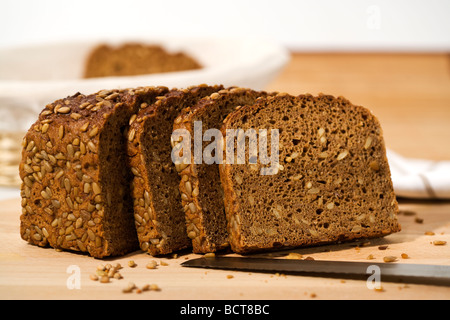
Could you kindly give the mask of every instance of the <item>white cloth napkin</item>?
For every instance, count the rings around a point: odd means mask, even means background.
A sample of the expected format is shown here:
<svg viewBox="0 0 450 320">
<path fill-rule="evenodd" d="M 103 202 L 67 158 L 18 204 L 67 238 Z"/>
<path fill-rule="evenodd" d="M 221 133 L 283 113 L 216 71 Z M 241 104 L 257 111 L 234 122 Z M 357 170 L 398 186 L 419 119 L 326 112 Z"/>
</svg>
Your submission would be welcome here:
<svg viewBox="0 0 450 320">
<path fill-rule="evenodd" d="M 391 150 L 387 149 L 387 156 L 390 167 L 394 190 L 398 197 L 425 199 L 450 199 L 450 161 L 435 161 L 423 159 L 409 158 L 404 157 Z"/>
</svg>

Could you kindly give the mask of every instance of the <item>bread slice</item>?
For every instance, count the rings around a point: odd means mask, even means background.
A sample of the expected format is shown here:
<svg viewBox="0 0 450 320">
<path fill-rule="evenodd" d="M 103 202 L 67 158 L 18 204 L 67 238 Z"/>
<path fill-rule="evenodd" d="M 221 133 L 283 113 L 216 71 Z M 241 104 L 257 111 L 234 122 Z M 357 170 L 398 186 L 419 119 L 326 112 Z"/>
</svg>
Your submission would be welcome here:
<svg viewBox="0 0 450 320">
<path fill-rule="evenodd" d="M 204 97 L 222 89 L 222 86 L 213 86 L 202 85 L 180 90 L 174 89 L 164 96 L 158 97 L 158 101 L 154 105 L 142 107 L 137 114 L 132 117 L 128 137 L 128 153 L 134 176 L 132 191 L 134 203 L 135 222 L 141 249 L 153 255 L 160 255 L 190 247 L 192 243 L 187 236 L 184 212 L 178 187 L 180 179 L 171 157 L 171 137 L 174 120 L 184 108 L 189 108 L 193 106 Z"/>
<path fill-rule="evenodd" d="M 103 90 L 95 94 L 85 95 L 79 93 L 47 105 L 25 136 L 23 142 L 22 160 L 19 167 L 20 176 L 23 182 L 21 187 L 22 209 L 20 232 L 23 239 L 34 245 L 85 252 L 97 258 L 124 254 L 139 248 L 133 215 L 133 208 L 130 190 L 131 172 L 127 165 L 126 140 L 123 134 L 131 116 L 142 103 L 152 104 L 157 96 L 166 92 L 167 88 L 146 87 L 122 90 Z"/>
<path fill-rule="evenodd" d="M 239 106 L 246 105 L 253 105 L 258 97 L 267 96 L 267 92 L 261 92 L 243 88 L 228 88 L 212 94 L 200 100 L 196 106 L 182 112 L 174 121 L 174 130 L 187 130 L 192 138 L 196 135 L 195 131 L 201 130 L 200 137 L 202 144 L 201 152 L 197 153 L 198 161 L 194 161 L 195 152 L 193 139 L 191 143 L 191 160 L 189 164 L 177 166 L 181 180 L 179 187 L 181 194 L 182 205 L 185 209 L 188 237 L 192 240 L 193 252 L 198 253 L 214 252 L 229 247 L 227 225 L 225 216 L 223 200 L 223 191 L 221 186 L 217 159 L 213 159 L 217 150 L 213 150 L 218 141 L 215 141 L 216 137 L 206 139 L 202 139 L 203 134 L 212 129 L 219 131 L 226 116 Z M 203 155 L 203 151 L 207 151 L 209 145 L 212 152 Z M 203 157 L 211 155 L 211 160 Z"/>
<path fill-rule="evenodd" d="M 279 164 L 270 174 L 261 175 L 261 168 L 269 166 L 261 164 L 248 164 L 248 155 L 245 164 L 220 164 L 220 175 L 224 191 L 225 206 L 232 250 L 238 253 L 320 244 L 363 238 L 384 236 L 401 230 L 397 220 L 398 207 L 392 184 L 381 127 L 377 119 L 365 108 L 353 105 L 347 99 L 325 95 L 314 96 L 310 95 L 292 96 L 285 94 L 261 99 L 254 105 L 241 108 L 227 117 L 222 128 L 223 135 L 226 129 L 239 128 L 244 129 L 267 129 L 267 138 L 271 140 L 271 129 L 279 129 Z M 269 143 L 268 149 L 271 159 L 277 148 L 272 150 Z"/>
</svg>

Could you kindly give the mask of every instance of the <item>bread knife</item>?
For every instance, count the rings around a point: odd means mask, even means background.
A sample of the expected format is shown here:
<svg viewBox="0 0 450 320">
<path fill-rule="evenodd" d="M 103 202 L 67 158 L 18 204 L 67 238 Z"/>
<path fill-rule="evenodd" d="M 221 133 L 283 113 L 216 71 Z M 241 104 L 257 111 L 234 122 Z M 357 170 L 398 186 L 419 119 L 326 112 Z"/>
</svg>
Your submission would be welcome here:
<svg viewBox="0 0 450 320">
<path fill-rule="evenodd" d="M 293 274 L 308 276 L 348 279 L 366 279 L 378 272 L 381 281 L 407 283 L 428 284 L 446 286 L 450 286 L 450 266 L 444 265 L 415 264 L 405 263 L 388 263 L 366 262 L 340 261 L 316 260 L 303 260 L 281 259 L 254 257 L 235 257 L 218 256 L 214 257 L 204 257 L 193 259 L 186 261 L 181 264 L 184 267 L 206 268 L 245 271 Z"/>
</svg>

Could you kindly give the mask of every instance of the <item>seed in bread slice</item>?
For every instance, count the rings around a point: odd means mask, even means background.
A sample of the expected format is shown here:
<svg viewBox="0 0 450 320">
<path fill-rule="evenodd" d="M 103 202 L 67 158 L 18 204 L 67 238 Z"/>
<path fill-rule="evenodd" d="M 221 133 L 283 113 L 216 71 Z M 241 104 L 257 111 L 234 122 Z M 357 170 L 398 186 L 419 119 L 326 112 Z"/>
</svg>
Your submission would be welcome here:
<svg viewBox="0 0 450 320">
<path fill-rule="evenodd" d="M 24 137 L 23 144 L 22 160 L 19 167 L 20 176 L 23 182 L 21 187 L 22 209 L 20 232 L 23 239 L 35 245 L 90 253 L 92 257 L 100 258 L 125 254 L 139 248 L 133 215 L 133 206 L 130 190 L 131 172 L 127 165 L 126 140 L 123 134 L 131 116 L 142 103 L 153 103 L 157 96 L 167 91 L 167 88 L 146 87 L 142 88 L 119 90 L 103 90 L 95 94 L 85 95 L 79 93 L 47 105 Z"/>
<path fill-rule="evenodd" d="M 186 221 L 188 237 L 192 240 L 193 252 L 198 253 L 214 252 L 229 247 L 226 221 L 223 200 L 223 191 L 221 186 L 217 159 L 213 159 L 217 150 L 211 150 L 211 161 L 201 156 L 209 156 L 208 147 L 218 143 L 215 137 L 206 139 L 207 132 L 215 129 L 219 131 L 226 116 L 240 106 L 247 105 L 253 105 L 258 97 L 267 96 L 267 92 L 261 92 L 243 88 L 227 88 L 202 99 L 191 110 L 183 110 L 174 123 L 174 130 L 186 130 L 192 138 L 196 136 L 196 131 L 200 131 L 200 138 L 204 137 L 200 142 L 201 149 L 199 154 L 194 149 L 194 140 L 191 138 L 191 160 L 189 164 L 177 166 L 181 180 L 179 186 L 182 204 L 186 209 Z M 194 160 L 196 156 L 201 158 Z"/>
<path fill-rule="evenodd" d="M 280 93 L 277 97 L 260 98 L 255 105 L 243 107 L 229 115 L 224 122 L 222 133 L 229 129 L 279 129 L 279 166 L 272 174 L 261 175 L 260 170 L 264 165 L 242 164 L 230 164 L 226 162 L 220 165 L 220 175 L 223 187 L 228 230 L 232 250 L 238 253 L 328 243 L 346 240 L 384 236 L 401 230 L 397 220 L 398 207 L 392 184 L 381 127 L 378 121 L 367 109 L 352 104 L 342 97 L 337 98 L 327 95 L 314 96 L 310 95 L 292 96 Z"/>
<path fill-rule="evenodd" d="M 132 184 L 132 190 L 134 205 L 135 222 L 141 249 L 153 255 L 167 254 L 179 250 L 191 247 L 191 241 L 187 235 L 184 209 L 181 202 L 181 198 L 178 188 L 180 178 L 171 157 L 171 137 L 174 120 L 183 109 L 192 107 L 202 98 L 222 89 L 222 86 L 213 86 L 201 85 L 181 90 L 174 89 L 165 95 L 158 98 L 157 102 L 149 106 L 143 106 L 132 119 L 133 119 L 128 132 L 128 153 L 134 176 Z"/>
</svg>

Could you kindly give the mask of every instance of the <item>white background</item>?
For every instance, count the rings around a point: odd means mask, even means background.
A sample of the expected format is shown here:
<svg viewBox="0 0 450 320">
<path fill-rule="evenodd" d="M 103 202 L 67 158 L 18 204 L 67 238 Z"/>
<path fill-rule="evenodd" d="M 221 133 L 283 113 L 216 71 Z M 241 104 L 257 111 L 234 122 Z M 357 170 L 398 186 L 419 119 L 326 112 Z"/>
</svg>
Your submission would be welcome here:
<svg viewBox="0 0 450 320">
<path fill-rule="evenodd" d="M 190 37 L 239 35 L 265 37 L 275 40 L 291 49 L 302 50 L 323 50 L 346 51 L 353 50 L 398 51 L 450 51 L 450 1 L 446 0 L 348 0 L 342 1 L 330 0 L 302 1 L 284 0 L 272 1 L 230 0 L 226 1 L 204 0 L 167 0 L 149 1 L 129 0 L 125 1 L 111 0 L 103 1 L 83 0 L 0 0 L 0 47 L 60 40 L 94 38 L 102 37 L 145 36 L 190 36 Z"/>
</svg>

